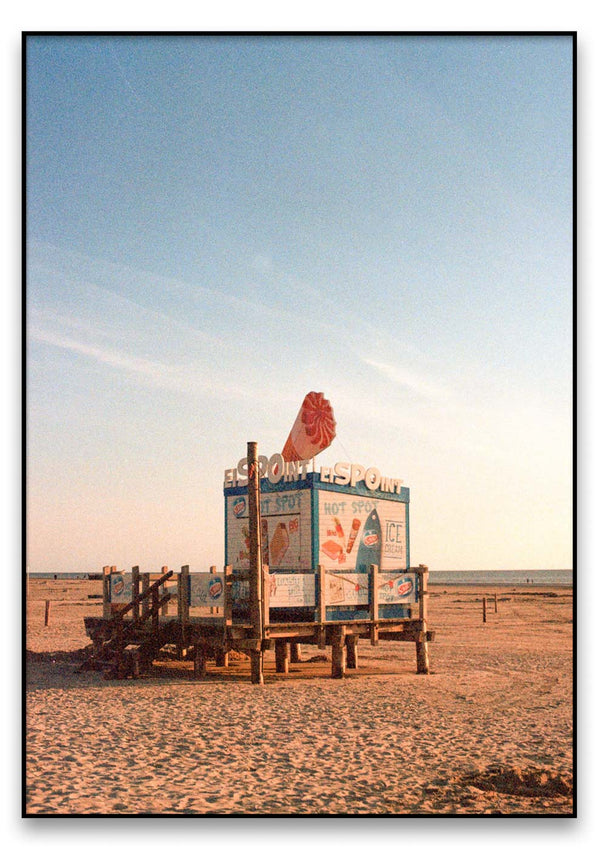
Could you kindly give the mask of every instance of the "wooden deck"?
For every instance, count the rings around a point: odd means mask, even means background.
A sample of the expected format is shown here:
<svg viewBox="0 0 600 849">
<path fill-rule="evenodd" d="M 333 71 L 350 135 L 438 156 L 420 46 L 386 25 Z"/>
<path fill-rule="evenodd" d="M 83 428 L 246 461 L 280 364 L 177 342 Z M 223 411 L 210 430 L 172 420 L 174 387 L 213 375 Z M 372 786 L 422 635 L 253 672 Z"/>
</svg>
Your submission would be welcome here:
<svg viewBox="0 0 600 849">
<path fill-rule="evenodd" d="M 166 572 L 159 575 L 141 574 L 135 569 L 127 579 L 131 586 L 131 602 L 116 604 L 111 597 L 111 582 L 124 575 L 107 566 L 103 575 L 103 616 L 84 618 L 86 632 L 93 644 L 93 656 L 83 667 L 104 669 L 107 675 L 118 677 L 135 677 L 147 671 L 163 646 L 175 646 L 178 658 L 194 660 L 194 676 L 205 674 L 207 660 L 211 659 L 221 666 L 228 665 L 228 653 L 233 650 L 250 655 L 252 681 L 261 684 L 264 651 L 275 650 L 277 672 L 287 672 L 302 643 L 331 648 L 331 673 L 333 678 L 343 678 L 347 668 L 357 668 L 359 639 L 367 639 L 374 645 L 380 640 L 410 641 L 416 644 L 417 673 L 427 674 L 429 670 L 427 645 L 435 636 L 427 627 L 427 566 L 410 570 L 418 584 L 418 604 L 407 605 L 404 618 L 380 618 L 376 593 L 372 591 L 369 609 L 356 611 L 356 617 L 341 621 L 329 621 L 323 569 L 321 569 L 313 621 L 271 622 L 267 605 L 263 605 L 261 627 L 258 634 L 255 621 L 236 621 L 234 583 L 246 580 L 248 575 L 236 574 L 226 568 L 223 574 L 225 592 L 221 605 L 208 608 L 205 615 L 195 615 L 190 606 L 190 575 L 188 567 L 182 567 L 180 573 Z M 369 579 L 371 589 L 377 586 L 377 574 L 375 570 Z M 177 611 L 173 614 L 170 609 L 176 602 Z"/>
</svg>

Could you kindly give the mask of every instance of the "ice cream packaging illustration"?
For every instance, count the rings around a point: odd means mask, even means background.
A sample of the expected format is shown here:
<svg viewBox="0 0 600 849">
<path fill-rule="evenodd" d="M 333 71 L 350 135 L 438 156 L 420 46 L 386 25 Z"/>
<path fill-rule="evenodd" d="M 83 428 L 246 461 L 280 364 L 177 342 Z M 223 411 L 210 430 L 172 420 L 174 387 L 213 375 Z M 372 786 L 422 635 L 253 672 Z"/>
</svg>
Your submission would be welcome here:
<svg viewBox="0 0 600 849">
<path fill-rule="evenodd" d="M 270 554 L 270 564 L 275 567 L 280 565 L 289 547 L 289 534 L 285 522 L 278 523 L 271 540 L 269 548 Z"/>
<path fill-rule="evenodd" d="M 356 571 L 361 572 L 368 572 L 370 565 L 375 564 L 379 565 L 381 560 L 381 527 L 379 517 L 375 508 L 367 517 L 363 527 L 356 559 Z"/>
<path fill-rule="evenodd" d="M 286 462 L 311 459 L 324 450 L 330 445 L 336 434 L 336 424 L 331 405 L 324 395 L 313 391 L 308 393 L 304 400 L 282 451 L 283 458 Z"/>
<path fill-rule="evenodd" d="M 351 530 L 350 532 L 346 549 L 346 553 L 350 553 L 354 545 L 361 523 L 361 519 L 355 518 L 352 522 Z"/>
</svg>

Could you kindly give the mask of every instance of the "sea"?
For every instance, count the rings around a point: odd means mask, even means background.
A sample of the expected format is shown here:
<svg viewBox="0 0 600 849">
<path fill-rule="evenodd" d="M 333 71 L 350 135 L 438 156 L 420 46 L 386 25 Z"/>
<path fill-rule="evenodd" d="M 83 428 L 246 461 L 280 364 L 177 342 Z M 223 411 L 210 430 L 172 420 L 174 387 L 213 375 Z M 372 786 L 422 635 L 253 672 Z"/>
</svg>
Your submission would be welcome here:
<svg viewBox="0 0 600 849">
<path fill-rule="evenodd" d="M 534 570 L 508 570 L 464 570 L 444 571 L 429 570 L 429 585 L 435 584 L 464 585 L 496 585 L 500 586 L 509 585 L 513 586 L 527 584 L 550 586 L 573 586 L 573 569 L 551 570 L 538 569 Z"/>
<path fill-rule="evenodd" d="M 429 584 L 466 585 L 494 585 L 501 586 L 529 584 L 548 586 L 573 586 L 573 570 L 569 569 L 555 570 L 508 570 L 459 570 L 447 571 L 429 570 Z M 97 579 L 101 578 L 101 573 L 85 572 L 33 572 L 28 575 L 33 579 L 58 580 L 78 580 Z"/>
</svg>

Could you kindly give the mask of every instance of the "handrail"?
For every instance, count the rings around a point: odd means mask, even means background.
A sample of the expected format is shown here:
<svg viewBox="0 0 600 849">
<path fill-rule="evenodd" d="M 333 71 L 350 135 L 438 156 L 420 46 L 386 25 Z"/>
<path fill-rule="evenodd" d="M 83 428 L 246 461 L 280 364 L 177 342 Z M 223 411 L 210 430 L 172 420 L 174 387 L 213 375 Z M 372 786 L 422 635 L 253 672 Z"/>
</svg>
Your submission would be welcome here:
<svg viewBox="0 0 600 849">
<path fill-rule="evenodd" d="M 172 569 L 158 579 L 146 590 L 141 594 L 137 596 L 136 600 L 133 600 L 119 610 L 114 612 L 113 618 L 115 619 L 122 618 L 138 604 L 146 598 L 150 596 L 153 592 L 175 574 Z"/>
</svg>

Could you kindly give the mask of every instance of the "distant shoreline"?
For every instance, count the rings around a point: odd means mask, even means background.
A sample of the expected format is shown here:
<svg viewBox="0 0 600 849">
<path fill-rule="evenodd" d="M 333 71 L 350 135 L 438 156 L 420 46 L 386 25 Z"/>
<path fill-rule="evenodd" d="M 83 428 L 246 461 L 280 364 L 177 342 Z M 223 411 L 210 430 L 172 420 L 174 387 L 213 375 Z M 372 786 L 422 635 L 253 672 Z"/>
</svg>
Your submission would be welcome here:
<svg viewBox="0 0 600 849">
<path fill-rule="evenodd" d="M 469 586 L 474 587 L 492 586 L 509 588 L 516 586 L 530 588 L 561 587 L 567 589 L 573 589 L 573 570 L 538 570 L 538 574 L 533 570 L 490 570 L 489 576 L 482 570 L 467 570 L 460 572 L 453 570 L 447 572 L 439 571 L 429 571 L 429 583 L 431 587 L 465 587 Z M 81 580 L 100 581 L 102 577 L 102 572 L 28 572 L 27 577 L 34 580 L 58 581 L 73 580 Z"/>
</svg>

